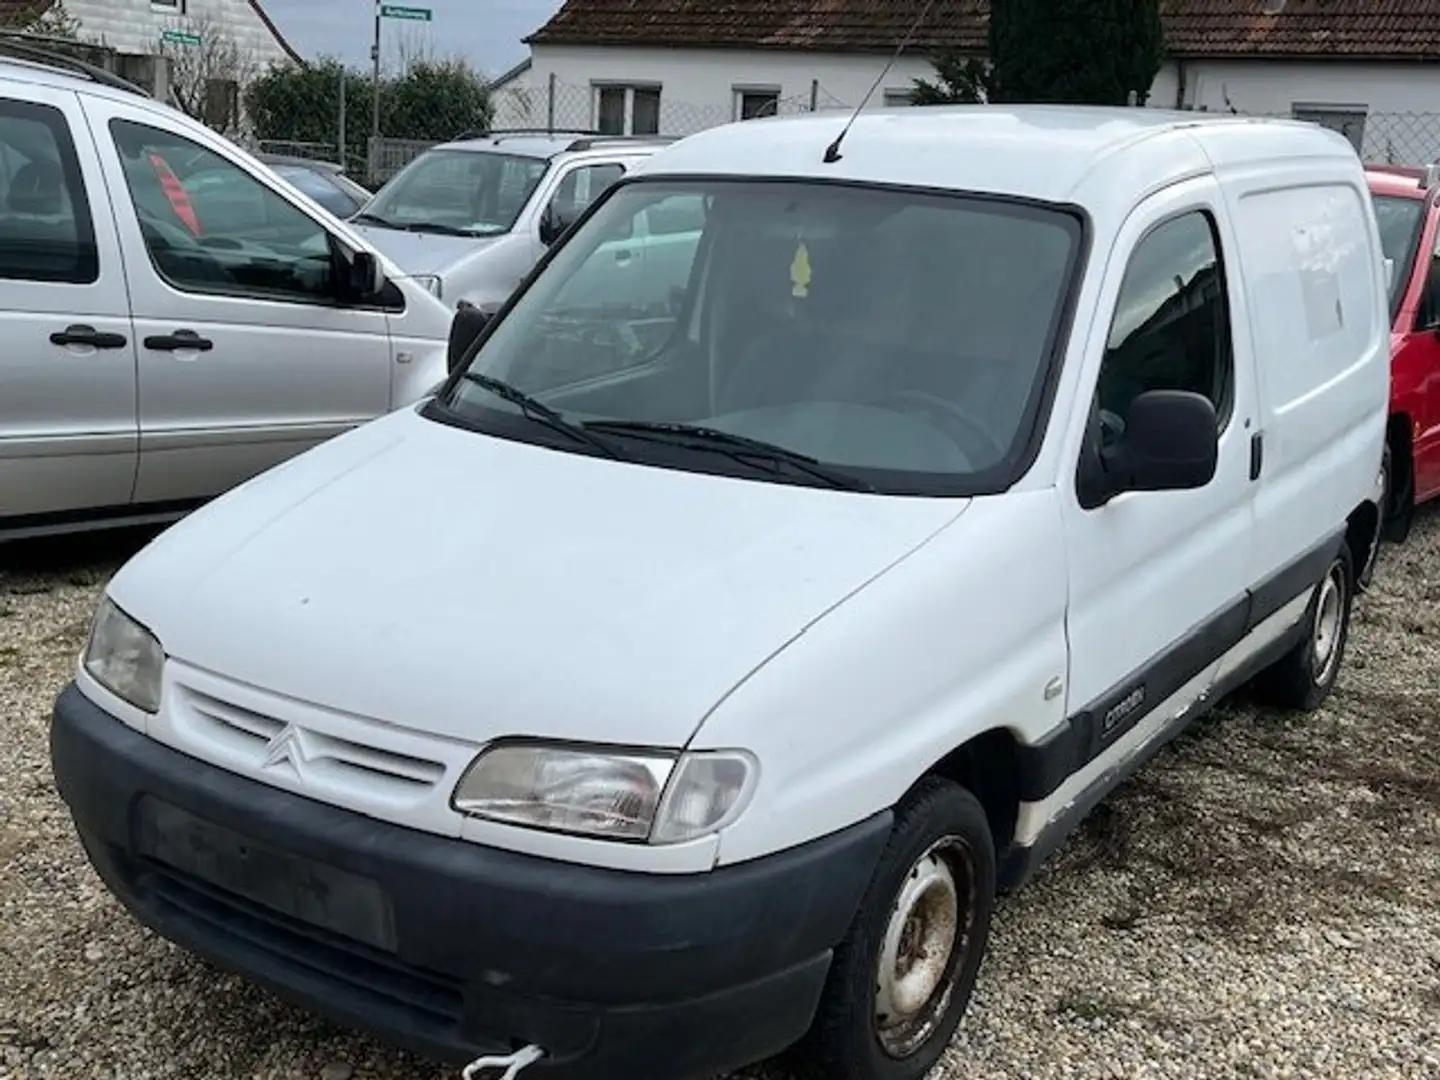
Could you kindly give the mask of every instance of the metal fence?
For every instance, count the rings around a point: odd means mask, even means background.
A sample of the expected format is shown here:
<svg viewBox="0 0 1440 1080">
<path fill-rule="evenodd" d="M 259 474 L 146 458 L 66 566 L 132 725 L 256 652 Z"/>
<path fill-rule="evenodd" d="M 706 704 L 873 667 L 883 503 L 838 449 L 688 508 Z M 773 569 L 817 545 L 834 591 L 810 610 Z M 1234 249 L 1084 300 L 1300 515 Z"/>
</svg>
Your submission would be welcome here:
<svg viewBox="0 0 1440 1080">
<path fill-rule="evenodd" d="M 650 93 L 630 87 L 582 86 L 566 83 L 552 76 L 541 84 L 509 86 L 493 94 L 493 127 L 497 130 L 521 128 L 561 131 L 598 131 L 684 136 L 739 119 L 743 109 L 745 117 L 848 110 L 852 105 L 814 80 L 806 93 L 784 97 L 760 92 L 735 94 L 735 101 L 702 103 L 681 99 L 660 91 Z M 1305 112 L 1289 113 L 1252 114 L 1307 119 L 1333 128 L 1348 137 L 1366 163 L 1421 165 L 1440 160 L 1440 112 Z M 381 137 L 370 141 L 364 167 L 372 186 L 384 183 L 435 142 Z"/>
<path fill-rule="evenodd" d="M 282 140 L 261 140 L 254 144 L 254 148 L 262 153 L 275 154 L 311 160 L 335 162 L 339 160 L 339 151 L 336 144 Z"/>
<path fill-rule="evenodd" d="M 654 134 L 680 137 L 740 119 L 743 101 L 746 119 L 768 115 L 781 115 L 849 108 L 849 104 L 828 91 L 815 79 L 807 92 L 785 97 L 760 91 L 737 93 L 735 101 L 702 103 L 678 99 L 659 90 L 600 85 L 584 86 L 565 83 L 552 74 L 543 84 L 507 86 L 492 97 L 495 128 L 529 128 L 566 131 L 599 130 L 617 134 Z"/>
</svg>

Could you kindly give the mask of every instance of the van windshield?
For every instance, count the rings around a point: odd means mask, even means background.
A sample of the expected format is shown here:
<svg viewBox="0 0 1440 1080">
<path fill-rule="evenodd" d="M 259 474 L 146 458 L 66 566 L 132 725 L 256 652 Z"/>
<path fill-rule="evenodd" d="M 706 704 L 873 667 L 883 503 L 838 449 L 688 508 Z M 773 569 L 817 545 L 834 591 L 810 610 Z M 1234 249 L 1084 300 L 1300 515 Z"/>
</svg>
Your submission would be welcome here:
<svg viewBox="0 0 1440 1080">
<path fill-rule="evenodd" d="M 968 494 L 1004 490 L 1024 466 L 1081 250 L 1083 221 L 1065 209 L 996 198 L 822 183 L 717 179 L 706 181 L 643 180 L 620 185 L 555 254 L 552 262 L 501 320 L 431 411 L 436 418 L 588 454 L 601 447 L 632 461 L 785 482 L 852 486 L 885 493 Z"/>
<path fill-rule="evenodd" d="M 400 229 L 414 229 L 482 236 L 509 232 L 550 165 L 545 158 L 469 150 L 429 150 L 396 174 L 364 208 L 364 223 Z"/>
</svg>

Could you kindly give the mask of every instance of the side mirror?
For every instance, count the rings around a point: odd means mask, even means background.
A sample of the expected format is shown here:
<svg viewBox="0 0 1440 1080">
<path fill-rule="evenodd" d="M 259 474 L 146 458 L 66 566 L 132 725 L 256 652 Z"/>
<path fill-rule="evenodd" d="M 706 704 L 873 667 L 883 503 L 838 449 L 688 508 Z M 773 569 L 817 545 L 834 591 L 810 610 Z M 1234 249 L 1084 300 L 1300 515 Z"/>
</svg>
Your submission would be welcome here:
<svg viewBox="0 0 1440 1080">
<path fill-rule="evenodd" d="M 347 263 L 348 270 L 346 285 L 347 296 L 354 299 L 363 299 L 376 296 L 384 286 L 384 280 L 376 256 L 370 251 L 361 249 L 354 252 Z"/>
<path fill-rule="evenodd" d="M 458 303 L 451 325 L 447 348 L 447 371 L 452 374 L 461 367 L 472 345 L 481 335 L 493 317 L 494 310 L 477 307 L 462 299 Z"/>
<path fill-rule="evenodd" d="M 1218 418 L 1213 404 L 1205 396 L 1188 391 L 1158 390 L 1142 393 L 1132 401 L 1121 438 L 1113 445 L 1088 456 L 1080 477 L 1081 503 L 1088 509 L 1100 506 L 1114 496 L 1127 491 L 1158 491 L 1198 489 L 1208 484 L 1215 475 L 1218 458 Z"/>
<path fill-rule="evenodd" d="M 539 224 L 539 238 L 546 247 L 553 245 L 566 230 L 571 223 L 564 215 L 556 211 L 553 203 L 545 209 Z"/>
</svg>

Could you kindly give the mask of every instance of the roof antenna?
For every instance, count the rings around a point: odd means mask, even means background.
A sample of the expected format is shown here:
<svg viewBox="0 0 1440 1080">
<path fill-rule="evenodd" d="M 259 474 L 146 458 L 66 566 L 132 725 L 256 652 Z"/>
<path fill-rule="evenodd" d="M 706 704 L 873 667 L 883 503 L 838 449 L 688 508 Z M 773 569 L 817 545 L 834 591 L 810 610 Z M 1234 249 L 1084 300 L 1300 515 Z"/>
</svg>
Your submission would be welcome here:
<svg viewBox="0 0 1440 1080">
<path fill-rule="evenodd" d="M 823 159 L 826 164 L 835 163 L 841 159 L 840 146 L 851 127 L 902 53 L 908 46 L 933 7 L 936 0 L 928 0 L 919 15 L 913 23 L 889 60 L 850 117 L 834 141 L 827 147 Z"/>
</svg>

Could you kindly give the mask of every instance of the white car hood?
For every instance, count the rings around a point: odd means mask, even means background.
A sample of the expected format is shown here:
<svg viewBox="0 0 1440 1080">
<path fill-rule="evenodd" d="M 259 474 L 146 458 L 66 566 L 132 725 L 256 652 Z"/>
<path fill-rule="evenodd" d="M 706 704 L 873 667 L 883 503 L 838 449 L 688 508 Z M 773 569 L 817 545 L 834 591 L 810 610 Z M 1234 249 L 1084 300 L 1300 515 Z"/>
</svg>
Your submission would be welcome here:
<svg viewBox="0 0 1440 1080">
<path fill-rule="evenodd" d="M 389 258 L 407 275 L 442 274 L 460 260 L 494 244 L 500 237 L 459 237 L 429 233 L 418 233 L 353 223 L 352 228 Z"/>
<path fill-rule="evenodd" d="M 916 548 L 963 511 L 966 501 L 892 498 L 689 473 L 583 456 L 457 430 L 403 410 L 339 437 L 262 475 L 171 528 L 121 570 L 110 586 L 115 601 L 158 634 L 168 654 L 194 666 L 305 702 L 472 742 L 512 733 L 669 747 L 683 745 L 720 699 L 813 622 Z"/>
</svg>

